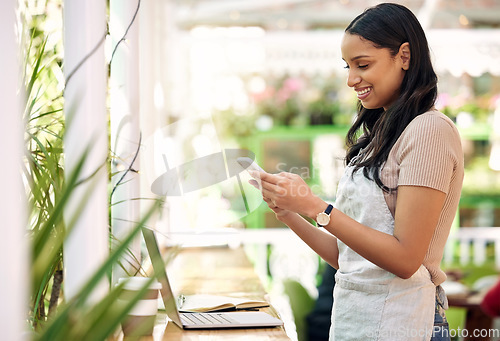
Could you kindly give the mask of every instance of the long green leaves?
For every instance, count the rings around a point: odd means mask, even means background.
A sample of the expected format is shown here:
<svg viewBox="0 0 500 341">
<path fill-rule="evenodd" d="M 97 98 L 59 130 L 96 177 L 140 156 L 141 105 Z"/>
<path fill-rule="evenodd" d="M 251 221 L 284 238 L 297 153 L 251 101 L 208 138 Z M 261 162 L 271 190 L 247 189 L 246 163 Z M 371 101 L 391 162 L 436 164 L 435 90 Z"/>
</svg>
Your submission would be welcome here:
<svg viewBox="0 0 500 341">
<path fill-rule="evenodd" d="M 22 172 L 29 206 L 28 233 L 31 243 L 31 297 L 29 319 L 35 340 L 93 340 L 104 340 L 115 331 L 120 323 L 146 290 L 139 291 L 136 297 L 126 304 L 119 304 L 118 299 L 123 286 L 113 287 L 96 301 L 95 297 L 102 287 L 103 283 L 107 283 L 113 267 L 118 265 L 128 251 L 128 246 L 148 220 L 159 207 L 159 202 L 154 201 L 150 208 L 124 240 L 114 241 L 113 248 L 105 262 L 96 271 L 75 297 L 66 302 L 59 296 L 60 290 L 64 283 L 62 274 L 63 264 L 64 243 L 81 212 L 77 210 L 68 218 L 66 208 L 74 193 L 82 185 L 81 174 L 90 149 L 84 152 L 71 174 L 66 173 L 64 166 L 63 140 L 67 123 L 63 114 L 62 48 L 62 42 L 45 30 L 44 20 L 50 11 L 41 13 L 35 9 L 31 15 L 28 8 L 24 15 L 26 19 L 23 37 L 30 37 L 25 47 L 24 83 L 25 105 L 24 111 L 26 154 Z M 78 206 L 83 209 L 93 189 L 94 173 L 84 180 L 86 189 Z M 62 4 L 61 0 L 47 0 L 51 8 L 59 8 Z M 51 306 L 47 311 L 46 306 L 49 301 Z"/>
<path fill-rule="evenodd" d="M 120 305 L 117 301 L 121 289 L 121 285 L 111 291 L 98 302 L 92 302 L 91 295 L 115 265 L 125 253 L 129 244 L 137 235 L 141 229 L 159 207 L 159 202 L 155 202 L 141 220 L 115 250 L 110 255 L 104 263 L 83 287 L 79 293 L 72 300 L 61 307 L 57 315 L 49 321 L 47 325 L 38 336 L 35 340 L 45 340 L 49 341 L 66 340 L 103 340 L 111 334 L 118 327 L 120 323 L 127 315 L 134 305 L 144 294 L 147 289 L 146 285 L 126 306 Z"/>
<path fill-rule="evenodd" d="M 53 283 L 54 273 L 62 270 L 62 246 L 66 232 L 62 213 L 69 196 L 73 190 L 86 155 L 82 155 L 82 160 L 73 175 L 66 182 L 63 164 L 63 148 L 64 122 L 62 116 L 62 102 L 47 99 L 48 94 L 56 93 L 57 84 L 55 75 L 60 69 L 55 52 L 46 50 L 48 38 L 33 23 L 27 24 L 31 31 L 29 44 L 25 52 L 24 92 L 26 100 L 24 112 L 24 120 L 27 124 L 25 137 L 26 145 L 26 158 L 23 168 L 23 174 L 29 208 L 28 229 L 32 244 L 31 289 L 32 287 L 30 316 L 31 326 L 35 328 L 47 319 L 46 296 L 52 294 L 51 301 L 54 307 L 59 300 L 58 290 L 52 291 L 51 282 Z M 56 280 L 55 286 L 60 287 Z"/>
</svg>

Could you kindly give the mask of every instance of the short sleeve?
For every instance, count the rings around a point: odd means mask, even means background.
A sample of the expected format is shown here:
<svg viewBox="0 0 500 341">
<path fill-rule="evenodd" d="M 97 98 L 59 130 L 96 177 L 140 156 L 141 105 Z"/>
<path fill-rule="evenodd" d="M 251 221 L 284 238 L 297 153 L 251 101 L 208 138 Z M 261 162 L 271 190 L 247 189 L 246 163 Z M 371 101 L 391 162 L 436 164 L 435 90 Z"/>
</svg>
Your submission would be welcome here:
<svg viewBox="0 0 500 341">
<path fill-rule="evenodd" d="M 396 155 L 397 161 L 400 166 L 399 175 L 398 186 L 407 185 L 429 187 L 443 192 L 448 193 L 454 171 L 457 166 L 461 151 L 460 137 L 456 128 L 452 121 L 445 117 L 429 113 L 421 115 L 414 119 L 407 127 L 401 136 L 401 140 L 400 147 Z"/>
</svg>

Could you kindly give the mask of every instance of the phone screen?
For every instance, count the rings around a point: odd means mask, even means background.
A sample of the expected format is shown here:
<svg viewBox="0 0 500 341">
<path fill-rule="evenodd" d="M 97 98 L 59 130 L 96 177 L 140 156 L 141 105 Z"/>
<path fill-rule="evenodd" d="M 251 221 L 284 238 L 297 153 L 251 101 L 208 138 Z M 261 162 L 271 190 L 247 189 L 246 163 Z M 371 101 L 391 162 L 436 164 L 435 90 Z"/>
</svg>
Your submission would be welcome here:
<svg viewBox="0 0 500 341">
<path fill-rule="evenodd" d="M 262 168 L 252 159 L 248 157 L 239 157 L 237 160 L 237 161 L 244 169 L 248 170 L 252 170 L 261 172 L 265 172 L 263 168 Z"/>
</svg>

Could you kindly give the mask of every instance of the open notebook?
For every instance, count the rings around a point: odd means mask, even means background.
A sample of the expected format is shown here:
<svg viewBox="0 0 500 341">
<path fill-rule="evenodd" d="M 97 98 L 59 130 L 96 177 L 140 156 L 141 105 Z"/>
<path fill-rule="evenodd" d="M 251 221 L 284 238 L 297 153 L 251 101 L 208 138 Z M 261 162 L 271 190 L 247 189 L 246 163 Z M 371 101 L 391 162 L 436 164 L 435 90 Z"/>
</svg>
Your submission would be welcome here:
<svg viewBox="0 0 500 341">
<path fill-rule="evenodd" d="M 148 252 L 150 256 L 153 268 L 158 281 L 162 284 L 161 293 L 167 315 L 178 326 L 185 329 L 233 328 L 268 327 L 274 327 L 284 325 L 282 321 L 264 312 L 256 311 L 220 312 L 215 312 L 211 313 L 205 312 L 186 312 L 180 313 L 177 304 L 177 300 L 174 296 L 167 276 L 166 267 L 161 256 L 156 237 L 153 231 L 144 227 L 142 230 Z"/>
<path fill-rule="evenodd" d="M 178 307 L 181 312 L 215 312 L 222 311 L 245 310 L 253 310 L 264 307 L 268 307 L 269 303 L 265 301 L 248 300 L 243 298 L 239 298 L 224 296 L 199 294 L 183 296 L 182 294 L 178 299 Z"/>
</svg>

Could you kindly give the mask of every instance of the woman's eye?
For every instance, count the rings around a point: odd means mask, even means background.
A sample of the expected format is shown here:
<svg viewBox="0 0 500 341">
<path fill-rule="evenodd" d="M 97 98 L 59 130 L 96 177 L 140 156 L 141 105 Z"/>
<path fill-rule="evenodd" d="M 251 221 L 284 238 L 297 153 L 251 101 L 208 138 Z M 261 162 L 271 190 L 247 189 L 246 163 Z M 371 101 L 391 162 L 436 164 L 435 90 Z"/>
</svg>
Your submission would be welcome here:
<svg viewBox="0 0 500 341">
<path fill-rule="evenodd" d="M 349 66 L 347 64 L 345 67 L 344 65 L 344 69 L 349 69 Z"/>
<path fill-rule="evenodd" d="M 358 65 L 358 68 L 363 69 L 367 68 L 368 66 L 368 64 L 364 65 Z"/>
</svg>

